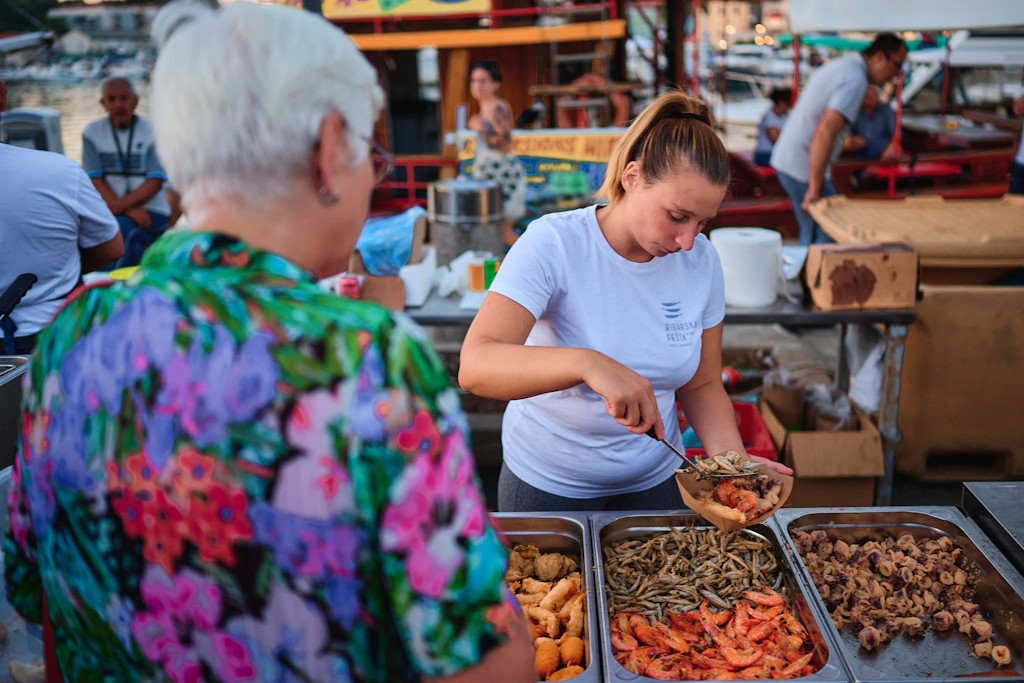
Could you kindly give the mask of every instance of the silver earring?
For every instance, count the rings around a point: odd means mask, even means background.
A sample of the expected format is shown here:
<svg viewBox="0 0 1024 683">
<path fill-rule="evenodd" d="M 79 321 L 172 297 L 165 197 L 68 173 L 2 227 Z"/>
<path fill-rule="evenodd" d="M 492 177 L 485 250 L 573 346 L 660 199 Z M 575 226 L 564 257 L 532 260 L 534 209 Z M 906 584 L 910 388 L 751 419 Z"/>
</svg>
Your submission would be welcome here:
<svg viewBox="0 0 1024 683">
<path fill-rule="evenodd" d="M 318 200 L 323 207 L 329 207 L 333 206 L 339 202 L 341 197 L 338 193 L 332 191 L 325 186 L 321 186 L 318 191 Z"/>
</svg>

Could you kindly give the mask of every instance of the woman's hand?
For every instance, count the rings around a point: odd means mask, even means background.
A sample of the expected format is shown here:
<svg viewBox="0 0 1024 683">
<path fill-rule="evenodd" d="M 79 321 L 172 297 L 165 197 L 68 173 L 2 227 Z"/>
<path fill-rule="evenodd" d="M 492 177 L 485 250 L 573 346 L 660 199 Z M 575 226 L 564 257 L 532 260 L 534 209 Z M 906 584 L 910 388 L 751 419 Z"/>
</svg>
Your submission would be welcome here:
<svg viewBox="0 0 1024 683">
<path fill-rule="evenodd" d="M 793 470 L 780 462 L 776 462 L 760 456 L 757 456 L 746 453 L 747 457 L 752 461 L 758 464 L 764 465 L 766 468 L 771 469 L 781 474 L 791 476 L 793 475 Z"/>
<path fill-rule="evenodd" d="M 483 132 L 485 128 L 483 121 L 480 115 L 473 115 L 469 120 L 467 124 L 468 128 L 475 131 L 479 132 Z"/>
<path fill-rule="evenodd" d="M 584 373 L 584 382 L 594 391 L 605 398 L 607 412 L 619 423 L 635 434 L 644 434 L 653 426 L 659 438 L 664 438 L 664 428 L 651 382 L 624 365 L 603 354 L 594 351 L 594 359 Z"/>
</svg>

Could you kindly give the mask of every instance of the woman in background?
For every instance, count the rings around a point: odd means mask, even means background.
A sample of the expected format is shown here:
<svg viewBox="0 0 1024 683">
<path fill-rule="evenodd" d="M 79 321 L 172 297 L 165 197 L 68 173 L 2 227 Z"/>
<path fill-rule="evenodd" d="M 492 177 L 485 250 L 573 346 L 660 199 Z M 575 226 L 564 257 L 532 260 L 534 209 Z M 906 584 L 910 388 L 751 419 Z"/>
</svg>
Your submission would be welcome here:
<svg viewBox="0 0 1024 683">
<path fill-rule="evenodd" d="M 503 79 L 499 64 L 492 60 L 473 62 L 470 67 L 470 92 L 479 105 L 480 111 L 469 120 L 468 127 L 478 133 L 479 143 L 475 155 L 473 173 L 474 178 L 497 181 L 502 191 L 504 223 L 503 240 L 509 246 L 519 238 L 514 226 L 516 221 L 525 215 L 525 172 L 521 164 L 512 153 L 512 133 L 514 122 L 510 105 L 497 94 Z"/>
</svg>

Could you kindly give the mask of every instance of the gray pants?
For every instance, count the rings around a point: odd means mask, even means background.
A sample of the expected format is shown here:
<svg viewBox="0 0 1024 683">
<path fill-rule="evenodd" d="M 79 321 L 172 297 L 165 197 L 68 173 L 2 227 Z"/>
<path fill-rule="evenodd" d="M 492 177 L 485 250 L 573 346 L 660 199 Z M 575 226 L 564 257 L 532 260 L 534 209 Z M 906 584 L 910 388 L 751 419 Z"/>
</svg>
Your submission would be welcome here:
<svg viewBox="0 0 1024 683">
<path fill-rule="evenodd" d="M 559 496 L 538 489 L 522 481 L 503 464 L 500 472 L 498 484 L 498 511 L 503 512 L 579 511 L 630 510 L 687 510 L 682 500 L 674 476 L 645 491 L 592 498 L 578 499 Z"/>
</svg>

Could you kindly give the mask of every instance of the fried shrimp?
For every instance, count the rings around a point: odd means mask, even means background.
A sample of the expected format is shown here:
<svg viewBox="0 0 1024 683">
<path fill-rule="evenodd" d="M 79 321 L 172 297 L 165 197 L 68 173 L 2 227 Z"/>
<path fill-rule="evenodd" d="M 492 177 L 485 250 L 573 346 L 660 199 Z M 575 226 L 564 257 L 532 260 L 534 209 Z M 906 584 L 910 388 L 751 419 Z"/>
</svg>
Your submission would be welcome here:
<svg viewBox="0 0 1024 683">
<path fill-rule="evenodd" d="M 563 578 L 547 594 L 541 602 L 540 607 L 554 611 L 560 610 L 564 603 L 579 590 L 579 583 L 578 579 Z"/>
</svg>

